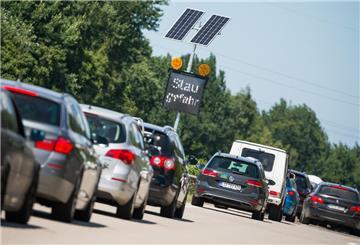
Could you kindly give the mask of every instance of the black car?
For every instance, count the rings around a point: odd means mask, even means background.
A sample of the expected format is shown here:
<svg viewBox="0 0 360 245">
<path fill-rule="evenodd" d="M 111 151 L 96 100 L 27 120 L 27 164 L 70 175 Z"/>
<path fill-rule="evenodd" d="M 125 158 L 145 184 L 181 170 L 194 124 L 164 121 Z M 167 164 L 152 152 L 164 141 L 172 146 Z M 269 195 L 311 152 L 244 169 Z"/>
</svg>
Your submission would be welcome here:
<svg viewBox="0 0 360 245">
<path fill-rule="evenodd" d="M 186 162 L 184 150 L 178 135 L 170 126 L 161 127 L 153 124 L 145 123 L 144 126 L 146 138 L 146 142 L 151 146 L 149 150 L 150 163 L 153 167 L 154 173 L 151 183 L 148 201 L 148 205 L 159 206 L 161 207 L 160 215 L 169 218 L 182 218 L 184 213 L 189 185 L 190 181 L 188 173 L 187 163 L 195 164 L 198 162 L 193 158 Z"/>
<path fill-rule="evenodd" d="M 289 169 L 288 172 L 290 173 L 292 173 L 296 176 L 295 177 L 296 188 L 299 194 L 300 199 L 298 205 L 296 214 L 299 219 L 300 217 L 304 200 L 308 195 L 312 192 L 313 188 L 309 179 L 306 173 L 300 172 L 295 170 Z"/>
<path fill-rule="evenodd" d="M 268 181 L 265 177 L 263 166 L 257 159 L 241 157 L 223 153 L 216 153 L 205 166 L 197 178 L 196 190 L 191 203 L 196 206 L 203 206 L 204 202 L 209 202 L 214 204 L 223 208 L 227 208 L 229 207 L 241 210 L 252 212 L 252 218 L 258 220 L 263 220 L 265 212 L 268 195 Z"/>
<path fill-rule="evenodd" d="M 304 200 L 302 212 L 300 218 L 300 223 L 307 224 L 317 221 L 326 224 L 350 227 L 355 234 L 359 234 L 360 230 L 360 199 L 358 190 L 350 187 L 332 183 L 323 182 L 318 186 L 316 190 L 312 193 Z"/>
<path fill-rule="evenodd" d="M 5 210 L 6 220 L 21 223 L 27 223 L 31 215 L 36 192 L 38 176 L 40 167 L 35 161 L 31 148 L 26 144 L 24 128 L 19 114 L 10 94 L 3 90 L 0 90 L 1 131 L 1 208 Z"/>
<path fill-rule="evenodd" d="M 71 95 L 59 93 L 38 86 L 1 79 L 1 85 L 3 89 L 11 92 L 25 128 L 25 135 L 29 141 L 28 144 L 32 149 L 35 159 L 41 166 L 36 197 L 37 201 L 41 204 L 52 207 L 52 215 L 59 220 L 69 222 L 73 219 L 75 212 L 78 219 L 86 221 L 89 221 L 92 213 L 92 208 L 95 201 L 94 195 L 99 181 L 101 170 L 101 166 L 96 158 L 90 137 L 90 130 L 86 119 L 80 108 L 78 103 Z"/>
</svg>

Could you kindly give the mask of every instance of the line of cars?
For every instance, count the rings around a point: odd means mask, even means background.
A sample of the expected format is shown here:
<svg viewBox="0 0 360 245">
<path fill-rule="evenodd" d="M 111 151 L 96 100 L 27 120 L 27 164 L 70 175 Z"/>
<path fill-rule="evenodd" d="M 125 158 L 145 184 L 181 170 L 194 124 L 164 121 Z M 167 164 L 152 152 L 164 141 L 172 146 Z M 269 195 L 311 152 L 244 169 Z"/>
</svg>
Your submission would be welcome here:
<svg viewBox="0 0 360 245">
<path fill-rule="evenodd" d="M 188 164 L 197 164 L 196 157 L 190 156 L 187 160 L 179 137 L 170 126 L 162 127 L 144 122 L 139 118 L 91 105 L 81 105 L 71 96 L 28 84 L 1 79 L 1 207 L 5 210 L 6 220 L 25 223 L 29 220 L 34 202 L 51 207 L 53 218 L 70 223 L 73 218 L 85 221 L 90 221 L 95 201 L 116 206 L 116 216 L 125 219 L 142 219 L 147 205 L 160 206 L 160 216 L 171 218 L 183 218 L 190 182 Z M 355 189 L 340 185 L 322 182 L 318 177 L 288 169 L 288 155 L 284 150 L 250 142 L 237 140 L 232 145 L 230 154 L 218 152 L 204 165 L 198 164 L 201 171 L 196 180 L 195 191 L 191 203 L 196 206 L 203 206 L 204 202 L 209 202 L 220 208 L 233 208 L 252 212 L 252 219 L 263 220 L 266 212 L 270 220 L 281 221 L 284 215 L 287 221 L 294 222 L 297 216 L 303 224 L 314 223 L 349 226 L 357 235 L 360 229 L 360 205 L 359 192 Z"/>
<path fill-rule="evenodd" d="M 90 221 L 95 201 L 112 205 L 117 208 L 116 214 L 119 218 L 130 219 L 142 219 L 147 204 L 161 206 L 161 216 L 182 218 L 184 212 L 189 183 L 188 164 L 196 164 L 197 160 L 193 157 L 186 159 L 182 145 L 175 131 L 170 127 L 162 127 L 150 124 L 144 124 L 141 119 L 91 105 L 80 105 L 71 95 L 59 93 L 33 85 L 1 79 L 1 191 L 1 205 L 7 220 L 23 223 L 27 223 L 32 212 L 32 206 L 35 201 L 51 208 L 54 219 L 70 223 L 74 218 L 83 221 Z"/>
<path fill-rule="evenodd" d="M 219 208 L 232 208 L 252 212 L 252 219 L 263 220 L 266 211 L 269 215 L 269 219 L 280 222 L 284 216 L 286 221 L 294 222 L 297 216 L 302 224 L 314 223 L 329 224 L 333 226 L 345 226 L 351 229 L 351 232 L 358 235 L 360 231 L 360 198 L 358 190 L 350 187 L 337 184 L 324 182 L 317 176 L 311 176 L 312 182 L 307 174 L 288 168 L 288 158 L 286 152 L 280 149 L 245 141 L 238 140 L 233 143 L 230 154 L 218 152 L 211 158 L 207 164 L 199 166 L 202 170 L 196 180 L 195 194 L 192 199 L 192 205 L 202 207 L 205 202 L 212 203 Z"/>
</svg>

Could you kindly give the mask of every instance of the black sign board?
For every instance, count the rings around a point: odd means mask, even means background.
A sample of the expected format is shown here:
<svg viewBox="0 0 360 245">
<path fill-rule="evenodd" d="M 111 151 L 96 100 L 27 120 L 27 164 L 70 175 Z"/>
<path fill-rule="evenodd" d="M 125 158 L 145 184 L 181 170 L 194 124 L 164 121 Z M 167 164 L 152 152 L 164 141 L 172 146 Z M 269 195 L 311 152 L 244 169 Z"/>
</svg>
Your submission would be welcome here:
<svg viewBox="0 0 360 245">
<path fill-rule="evenodd" d="M 193 114 L 197 115 L 199 112 L 202 97 L 207 78 L 190 73 L 171 69 L 169 71 L 169 77 L 167 85 L 163 103 L 165 108 L 171 110 Z"/>
</svg>

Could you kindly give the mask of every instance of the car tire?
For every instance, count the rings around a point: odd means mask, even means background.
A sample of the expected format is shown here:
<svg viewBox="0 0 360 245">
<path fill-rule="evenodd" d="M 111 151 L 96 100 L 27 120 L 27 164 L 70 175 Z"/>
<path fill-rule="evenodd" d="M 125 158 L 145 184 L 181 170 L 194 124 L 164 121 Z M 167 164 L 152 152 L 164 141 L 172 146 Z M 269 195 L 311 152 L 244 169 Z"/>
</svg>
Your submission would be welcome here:
<svg viewBox="0 0 360 245">
<path fill-rule="evenodd" d="M 350 234 L 354 235 L 355 236 L 359 236 L 360 238 L 360 230 L 355 228 L 350 230 Z"/>
<path fill-rule="evenodd" d="M 263 221 L 264 219 L 264 212 L 258 211 L 256 211 L 252 213 L 252 217 L 251 218 L 256 220 Z"/>
<path fill-rule="evenodd" d="M 302 210 L 300 217 L 300 222 L 303 224 L 310 224 L 311 222 L 310 218 L 306 217 L 304 210 Z"/>
<path fill-rule="evenodd" d="M 133 218 L 138 220 L 142 220 L 144 215 L 147 203 L 148 197 L 148 195 L 145 200 L 143 202 L 139 208 L 135 208 L 132 216 Z"/>
<path fill-rule="evenodd" d="M 274 205 L 270 205 L 269 208 L 269 219 L 274 221 L 281 222 L 283 214 L 282 213 L 282 209 L 281 205 L 278 206 Z"/>
<path fill-rule="evenodd" d="M 160 211 L 160 215 L 163 217 L 172 218 L 174 218 L 176 209 L 178 195 L 175 195 L 174 199 L 173 200 L 170 204 L 171 205 L 166 206 L 162 206 Z"/>
<path fill-rule="evenodd" d="M 203 207 L 204 201 L 201 197 L 197 197 L 193 196 L 192 199 L 191 204 L 194 206 Z"/>
<path fill-rule="evenodd" d="M 137 192 L 136 190 L 135 192 L 128 202 L 124 205 L 119 205 L 117 206 L 116 217 L 124 219 L 129 220 L 132 218 L 135 208 L 135 203 Z"/>
<path fill-rule="evenodd" d="M 6 221 L 14 222 L 19 223 L 26 224 L 29 220 L 33 210 L 33 204 L 34 204 L 37 187 L 39 171 L 39 168 L 36 168 L 32 183 L 24 199 L 23 205 L 22 206 L 19 211 L 13 212 L 6 211 L 5 213 L 5 217 Z"/>
<path fill-rule="evenodd" d="M 187 193 L 185 197 L 185 198 L 180 208 L 176 208 L 174 216 L 175 218 L 182 219 L 184 214 L 186 204 L 187 200 Z"/>
<path fill-rule="evenodd" d="M 81 178 L 82 174 L 80 174 L 74 187 L 74 189 L 66 203 L 57 203 L 53 206 L 52 211 L 52 216 L 57 220 L 69 223 L 73 220 L 75 214 L 77 199 L 80 188 Z"/>
<path fill-rule="evenodd" d="M 294 216 L 285 216 L 285 219 L 286 221 L 294 223 L 296 218 L 296 215 L 292 215 Z"/>
<path fill-rule="evenodd" d="M 89 202 L 87 206 L 84 210 L 76 210 L 74 216 L 75 219 L 78 220 L 86 222 L 89 222 L 91 218 L 96 199 L 96 198 L 95 194 Z"/>
</svg>

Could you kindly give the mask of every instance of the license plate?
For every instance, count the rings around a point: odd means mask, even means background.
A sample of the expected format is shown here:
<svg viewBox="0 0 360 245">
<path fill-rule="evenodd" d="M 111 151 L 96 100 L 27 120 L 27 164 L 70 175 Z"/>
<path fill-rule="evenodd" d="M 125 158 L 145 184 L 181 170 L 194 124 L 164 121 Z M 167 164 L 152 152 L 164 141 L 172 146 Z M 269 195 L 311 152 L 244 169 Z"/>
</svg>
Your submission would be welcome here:
<svg viewBox="0 0 360 245">
<path fill-rule="evenodd" d="M 219 185 L 225 188 L 236 190 L 239 190 L 237 191 L 241 190 L 241 186 L 239 185 L 229 183 L 225 182 L 219 182 Z"/>
<path fill-rule="evenodd" d="M 327 206 L 331 209 L 337 210 L 338 211 L 342 211 L 342 213 L 345 209 L 346 208 L 339 206 L 330 204 Z"/>
</svg>

